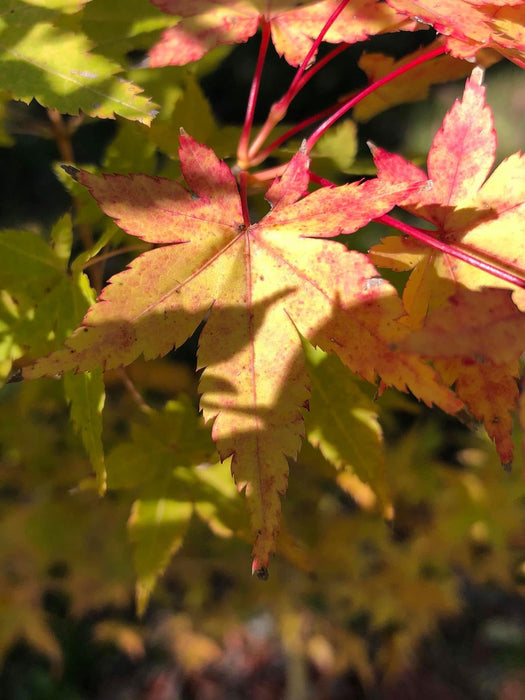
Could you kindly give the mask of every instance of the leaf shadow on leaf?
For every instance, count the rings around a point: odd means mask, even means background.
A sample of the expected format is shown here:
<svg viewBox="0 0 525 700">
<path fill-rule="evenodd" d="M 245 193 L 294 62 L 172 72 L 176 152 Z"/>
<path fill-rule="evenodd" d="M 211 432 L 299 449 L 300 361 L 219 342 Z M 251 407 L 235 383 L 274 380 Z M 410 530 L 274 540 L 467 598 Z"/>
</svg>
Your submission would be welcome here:
<svg viewBox="0 0 525 700">
<path fill-rule="evenodd" d="M 211 306 L 189 313 L 186 309 L 175 311 L 166 309 L 160 312 L 150 311 L 133 320 L 114 318 L 104 322 L 90 323 L 89 312 L 82 324 L 65 343 L 63 347 L 48 357 L 37 361 L 24 370 L 24 378 L 31 379 L 41 376 L 51 376 L 71 370 L 78 372 L 91 370 L 100 367 L 105 371 L 118 367 L 126 366 L 143 354 L 146 361 L 161 356 L 181 346 L 194 332 L 202 321 L 212 314 L 217 318 L 217 325 L 224 328 L 243 328 L 247 318 L 246 307 L 238 305 L 219 308 Z M 227 334 L 222 344 L 220 336 L 215 338 L 213 359 L 217 362 L 226 362 L 242 348 L 241 335 Z M 291 290 L 284 289 L 277 292 L 260 302 L 253 304 L 250 316 L 254 334 L 264 321 L 265 314 L 269 307 L 285 297 Z M 230 390 L 232 385 L 227 379 L 216 377 L 222 381 L 224 387 Z M 105 302 L 99 302 L 94 308 Z"/>
</svg>

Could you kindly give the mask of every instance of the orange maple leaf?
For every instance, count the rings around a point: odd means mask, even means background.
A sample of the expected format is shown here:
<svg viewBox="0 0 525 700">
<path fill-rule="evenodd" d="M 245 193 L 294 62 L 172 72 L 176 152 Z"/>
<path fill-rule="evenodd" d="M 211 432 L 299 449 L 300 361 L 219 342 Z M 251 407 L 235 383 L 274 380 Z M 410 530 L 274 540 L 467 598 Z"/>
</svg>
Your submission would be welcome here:
<svg viewBox="0 0 525 700">
<path fill-rule="evenodd" d="M 455 390 L 475 417 L 482 421 L 489 435 L 495 442 L 497 450 L 504 465 L 511 465 L 513 456 L 513 443 L 511 434 L 513 425 L 511 413 L 517 406 L 518 392 L 517 378 L 520 370 L 520 358 L 525 348 L 525 316 L 512 301 L 508 290 L 496 289 L 485 289 L 481 292 L 475 292 L 459 287 L 445 306 L 430 314 L 423 328 L 413 333 L 403 345 L 434 360 L 434 365 L 446 383 L 455 383 Z"/>
<path fill-rule="evenodd" d="M 142 352 L 147 360 L 181 345 L 206 318 L 199 345 L 198 365 L 204 369 L 200 384 L 204 419 L 214 421 L 212 434 L 222 459 L 232 456 L 232 471 L 240 491 L 245 490 L 254 538 L 253 570 L 264 578 L 279 528 L 280 496 L 287 488 L 288 467 L 286 456 L 295 457 L 304 431 L 302 410 L 308 397 L 308 379 L 298 330 L 312 342 L 338 354 L 347 366 L 372 382 L 379 373 L 384 384 L 393 385 L 453 413 L 463 405 L 438 379 L 434 369 L 412 352 L 391 350 L 391 343 L 401 343 L 408 330 L 396 321 L 403 308 L 392 286 L 377 278 L 377 272 L 366 256 L 325 238 L 353 231 L 394 206 L 414 185 L 391 185 L 378 179 L 317 191 L 301 199 L 308 187 L 308 156 L 301 151 L 292 160 L 281 180 L 276 180 L 266 195 L 273 208 L 260 222 L 249 225 L 244 218 L 236 182 L 229 168 L 208 148 L 182 134 L 180 154 L 182 172 L 191 191 L 173 181 L 141 175 L 100 177 L 68 167 L 68 172 L 89 189 L 103 210 L 130 234 L 160 246 L 136 258 L 127 270 L 113 277 L 64 348 L 22 370 L 24 379 L 56 374 L 71 369 L 82 371 L 98 366 L 108 369 L 132 362 Z"/>
<path fill-rule="evenodd" d="M 519 65 L 525 68 L 525 3 L 521 0 L 423 0 L 387 0 L 388 4 L 397 11 L 419 20 L 447 37 L 447 47 L 452 55 L 462 58 L 473 58 L 481 48 L 492 48 Z"/>
<path fill-rule="evenodd" d="M 151 66 L 182 65 L 200 58 L 211 49 L 219 45 L 244 42 L 256 33 L 262 19 L 270 23 L 272 40 L 276 50 L 292 65 L 299 66 L 327 21 L 340 3 L 336 0 L 312 0 L 306 3 L 289 0 L 236 0 L 232 2 L 223 2 L 215 0 L 150 0 L 163 11 L 184 18 L 178 24 L 164 32 L 161 39 L 150 51 Z M 379 33 L 396 31 L 401 28 L 414 28 L 414 23 L 407 22 L 405 17 L 377 0 L 351 0 L 324 37 L 325 41 L 333 43 L 354 43 Z"/>
<path fill-rule="evenodd" d="M 523 245 L 525 226 L 525 158 L 518 152 L 506 160 L 488 177 L 494 163 L 496 143 L 492 112 L 485 102 L 485 89 L 481 83 L 482 71 L 476 68 L 465 87 L 463 99 L 457 102 L 447 114 L 429 152 L 427 167 L 433 188 L 408 198 L 400 205 L 409 212 L 430 222 L 436 229 L 432 234 L 439 240 L 476 257 L 522 275 L 525 268 L 525 250 Z M 522 290 L 453 256 L 431 248 L 414 239 L 402 236 L 390 236 L 370 250 L 370 259 L 377 265 L 399 270 L 413 270 L 403 292 L 403 302 L 407 315 L 404 321 L 427 339 L 426 345 L 409 345 L 434 357 L 430 350 L 448 346 L 449 353 L 434 366 L 445 382 L 452 384 L 473 415 L 484 423 L 487 433 L 495 441 L 502 463 L 510 464 L 513 452 L 511 412 L 517 399 L 516 379 L 519 369 L 517 357 L 483 356 L 473 333 L 468 336 L 468 351 L 459 349 L 461 317 L 467 329 L 466 319 L 471 313 L 476 319 L 475 304 L 464 309 L 466 289 L 479 291 L 487 287 L 505 287 L 514 290 L 516 304 L 524 308 Z M 420 181 L 425 175 L 424 171 L 400 157 L 374 148 L 374 158 L 381 177 L 395 181 Z M 442 308 L 448 312 L 449 327 L 441 326 L 442 340 L 438 343 L 435 333 L 430 335 L 430 322 Z M 509 300 L 514 312 L 512 324 L 505 326 L 507 336 L 525 348 L 516 320 L 520 318 L 520 310 Z M 505 345 L 500 326 L 494 321 L 483 329 L 496 346 Z M 478 306 L 488 305 L 488 297 L 486 293 L 474 295 Z"/>
<path fill-rule="evenodd" d="M 415 67 L 393 80 L 376 89 L 355 105 L 352 115 L 356 121 L 367 121 L 379 113 L 396 105 L 421 100 L 427 97 L 431 86 L 440 83 L 444 83 L 467 77 L 472 71 L 472 63 L 448 55 L 443 55 Z M 378 53 L 363 53 L 357 64 L 366 74 L 370 85 L 404 65 L 442 45 L 443 38 L 439 36 L 437 40 L 397 60 L 390 56 Z M 485 68 L 502 59 L 495 51 L 486 49 L 479 52 L 477 56 L 477 64 Z"/>
</svg>

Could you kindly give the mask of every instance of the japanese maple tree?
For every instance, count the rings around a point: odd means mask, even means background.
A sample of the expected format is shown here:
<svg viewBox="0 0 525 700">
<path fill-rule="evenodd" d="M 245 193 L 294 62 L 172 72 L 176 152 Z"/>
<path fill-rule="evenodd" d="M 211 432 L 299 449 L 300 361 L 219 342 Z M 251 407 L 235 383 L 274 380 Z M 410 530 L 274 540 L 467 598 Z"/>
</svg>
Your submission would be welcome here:
<svg viewBox="0 0 525 700">
<path fill-rule="evenodd" d="M 288 484 L 288 459 L 296 457 L 304 436 L 340 468 L 348 467 L 377 491 L 385 516 L 391 517 L 389 499 L 365 457 L 350 465 L 339 452 L 331 425 L 323 417 L 321 385 L 331 386 L 327 403 L 337 402 L 337 385 L 324 380 L 311 345 L 338 359 L 342 385 L 364 379 L 380 393 L 392 386 L 450 414 L 468 413 L 483 424 L 505 467 L 513 462 L 512 426 L 519 408 L 520 361 L 525 345 L 525 162 L 521 153 L 512 154 L 493 170 L 497 140 L 490 106 L 486 103 L 482 68 L 504 58 L 525 67 L 524 2 L 373 0 L 268 1 L 152 0 L 155 28 L 164 27 L 162 37 L 149 48 L 148 73 L 197 61 L 217 46 L 244 42 L 260 31 L 260 49 L 242 128 L 236 133 L 236 152 L 217 153 L 191 133 L 191 119 L 155 114 L 150 102 L 131 82 L 126 98 L 119 99 L 111 66 L 102 88 L 76 68 L 61 67 L 66 83 L 81 82 L 76 103 L 68 88 L 57 102 L 34 91 L 41 103 L 62 112 L 108 117 L 114 112 L 149 129 L 154 149 L 180 132 L 178 154 L 171 144 L 177 178 L 146 174 L 96 173 L 77 167 L 66 147 L 62 154 L 79 218 L 90 209 L 84 187 L 107 216 L 142 248 L 129 267 L 110 278 L 93 304 L 85 271 L 112 254 L 103 250 L 116 232 L 112 222 L 98 241 L 84 240 L 85 251 L 67 268 L 67 246 L 56 233 L 53 249 L 43 248 L 40 257 L 48 284 L 77 299 L 65 324 L 49 308 L 44 316 L 57 337 L 54 349 L 31 337 L 3 360 L 18 362 L 12 380 L 65 374 L 72 415 L 95 467 L 100 491 L 105 489 L 106 477 L 101 438 L 102 372 L 161 356 L 182 345 L 202 323 L 198 354 L 200 405 L 221 462 L 228 462 L 237 488 L 246 495 L 255 575 L 267 579 L 270 558 L 278 545 L 291 560 L 298 557 L 296 545 L 281 526 L 281 501 Z M 462 97 L 448 111 L 430 149 L 426 169 L 371 143 L 376 176 L 336 186 L 316 170 L 316 158 L 333 127 L 354 107 L 354 118 L 361 121 L 404 101 L 422 99 L 433 84 L 468 75 Z M 369 78 L 368 86 L 298 124 L 277 128 L 295 97 L 319 71 L 350 45 L 380 34 L 417 31 L 422 26 L 436 30 L 432 43 L 396 61 L 381 54 L 365 54 L 360 62 Z M 174 492 L 164 521 L 150 500 L 137 502 L 130 520 L 130 535 L 136 547 L 142 610 L 157 577 L 181 543 L 189 520 L 203 498 L 196 486 L 181 507 Z M 274 103 L 256 135 L 252 135 L 255 109 L 269 43 L 297 71 L 286 93 Z M 353 250 L 352 234 L 374 220 L 394 230 L 366 253 Z M 63 15 L 53 24 L 34 1 L 30 9 L 43 35 L 71 29 Z M 39 293 L 24 286 L 5 266 L 6 291 L 13 296 Z M 401 291 L 379 274 L 382 268 L 409 273 Z M 263 190 L 268 209 L 259 220 L 250 209 L 250 198 Z M 379 453 L 383 438 L 368 414 L 361 419 Z M 89 2 L 64 2 L 64 12 L 89 17 Z M 152 554 L 140 526 L 163 528 Z M 16 266 L 27 252 L 6 236 L 4 242 Z M 32 97 L 12 82 L 5 85 L 19 100 Z M 20 27 L 30 19 L 21 3 L 15 3 Z M 304 140 L 290 150 L 281 147 L 299 133 Z M 20 60 L 27 66 L 35 61 L 30 47 Z M 16 56 L 5 37 L 5 63 Z M 335 45 L 317 59 L 322 41 Z M 412 218 L 389 214 L 396 206 Z M 361 402 L 357 389 L 347 401 Z M 53 111 L 56 129 L 64 125 Z M 196 450 L 190 466 L 199 464 Z"/>
</svg>

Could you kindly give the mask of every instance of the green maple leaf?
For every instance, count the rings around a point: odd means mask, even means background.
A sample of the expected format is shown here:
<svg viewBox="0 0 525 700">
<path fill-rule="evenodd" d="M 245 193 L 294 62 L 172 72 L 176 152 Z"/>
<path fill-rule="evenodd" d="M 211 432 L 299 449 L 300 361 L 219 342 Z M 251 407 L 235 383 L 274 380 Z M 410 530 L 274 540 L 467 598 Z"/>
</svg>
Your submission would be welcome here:
<svg viewBox="0 0 525 700">
<path fill-rule="evenodd" d="M 386 476 L 386 467 L 382 434 L 377 415 L 377 409 L 372 400 L 359 388 L 357 378 L 344 367 L 337 356 L 327 354 L 303 342 L 311 385 L 310 411 L 306 417 L 306 435 L 309 442 L 320 450 L 324 457 L 337 468 L 354 474 L 373 489 L 385 516 L 391 515 L 392 507 L 390 491 Z"/>
<path fill-rule="evenodd" d="M 237 503 L 235 485 L 227 480 L 228 463 L 220 464 L 211 437 L 209 427 L 204 426 L 201 418 L 188 399 L 168 402 L 163 411 L 152 413 L 144 423 L 132 425 L 130 441 L 117 446 L 107 458 L 108 484 L 109 489 L 130 489 L 138 492 L 139 496 L 133 505 L 128 525 L 129 536 L 134 550 L 134 564 L 137 577 L 136 596 L 139 615 L 143 613 L 158 576 L 163 573 L 172 555 L 182 546 L 187 529 L 194 512 L 203 519 L 213 531 L 221 535 L 230 535 L 244 526 Z"/>
<path fill-rule="evenodd" d="M 434 403 L 453 413 L 463 405 L 437 378 L 435 371 L 416 354 L 391 350 L 409 331 L 396 321 L 403 309 L 394 288 L 380 279 L 367 257 L 326 238 L 353 231 L 394 206 L 415 186 L 385 185 L 380 179 L 317 191 L 305 197 L 309 179 L 307 154 L 299 151 L 280 180 L 275 181 L 266 196 L 273 208 L 259 223 L 246 224 L 236 182 L 229 168 L 210 150 L 183 133 L 180 154 L 182 172 L 191 191 L 172 181 L 140 175 L 99 177 L 67 166 L 70 173 L 89 189 L 103 210 L 130 234 L 160 246 L 139 256 L 126 271 L 113 277 L 80 326 L 66 342 L 66 347 L 24 369 L 23 378 L 127 365 L 142 353 L 148 360 L 181 345 L 205 318 L 198 355 L 199 368 L 204 368 L 200 384 L 205 421 L 213 421 L 212 435 L 222 460 L 232 457 L 232 471 L 238 487 L 246 493 L 254 543 L 253 570 L 264 578 L 279 529 L 280 495 L 286 492 L 288 472 L 286 457 L 296 456 L 304 431 L 302 409 L 308 397 L 308 377 L 298 331 L 309 341 L 339 355 L 344 364 L 371 382 L 380 374 L 383 384 L 410 390 L 429 404 Z"/>
<path fill-rule="evenodd" d="M 468 58 L 474 57 L 481 49 L 488 47 L 497 51 L 521 67 L 525 67 L 525 40 L 523 28 L 525 17 L 525 9 L 522 0 L 387 0 L 388 4 L 397 11 L 417 18 L 421 22 L 427 23 L 446 37 L 447 48 L 453 56 Z"/>
<path fill-rule="evenodd" d="M 0 285 L 3 291 L 0 301 L 0 369 L 4 361 L 6 374 L 10 370 L 12 361 L 26 354 L 33 357 L 59 345 L 76 326 L 94 299 L 88 280 L 80 265 L 74 263 L 69 271 L 67 266 L 71 249 L 72 235 L 70 218 L 66 216 L 57 222 L 51 233 L 52 246 L 35 233 L 22 231 L 0 231 Z M 73 424 L 80 434 L 93 465 L 100 490 L 104 491 L 105 473 L 102 440 L 102 411 L 105 393 L 100 368 L 78 376 L 70 372 L 65 375 L 65 393 L 70 407 Z M 90 254 L 83 254 L 82 259 L 88 258 Z"/>
<path fill-rule="evenodd" d="M 35 0 L 24 2 L 20 0 L 0 0 L 0 86 L 14 98 L 28 103 L 35 98 L 42 106 L 56 109 L 63 113 L 76 114 L 80 110 L 93 117 L 112 118 L 117 114 L 149 125 L 156 113 L 156 108 L 137 86 L 117 75 L 123 71 L 119 64 L 92 51 L 93 44 L 71 18 L 70 13 L 78 9 L 84 2 L 63 0 L 52 3 L 39 3 Z"/>
</svg>

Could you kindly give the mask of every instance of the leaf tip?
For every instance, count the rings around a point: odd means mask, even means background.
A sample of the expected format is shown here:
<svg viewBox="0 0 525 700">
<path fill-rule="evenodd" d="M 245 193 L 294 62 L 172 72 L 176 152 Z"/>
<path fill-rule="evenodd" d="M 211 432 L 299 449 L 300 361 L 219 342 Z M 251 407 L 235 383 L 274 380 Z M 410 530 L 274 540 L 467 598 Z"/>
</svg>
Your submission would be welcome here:
<svg viewBox="0 0 525 700">
<path fill-rule="evenodd" d="M 394 522 L 395 514 L 393 503 L 389 502 L 383 508 L 382 514 L 384 521 L 387 525 L 391 525 Z"/>
<path fill-rule="evenodd" d="M 71 165 L 65 164 L 61 164 L 61 168 L 76 181 L 78 182 L 79 181 L 79 177 L 80 171 L 79 169 Z"/>
<path fill-rule="evenodd" d="M 472 72 L 471 77 L 472 82 L 476 84 L 481 86 L 483 83 L 484 73 L 484 69 L 480 66 L 479 65 L 474 68 Z"/>
<path fill-rule="evenodd" d="M 23 376 L 22 370 L 21 368 L 17 368 L 8 378 L 6 382 L 7 384 L 16 383 L 23 381 L 24 377 Z"/>
<path fill-rule="evenodd" d="M 182 136 L 186 136 L 187 134 L 187 133 L 183 127 L 180 127 L 180 135 Z"/>
<path fill-rule="evenodd" d="M 261 580 L 266 581 L 269 577 L 269 573 L 267 563 L 267 557 L 256 556 L 255 555 L 253 559 L 252 564 L 252 575 Z"/>
<path fill-rule="evenodd" d="M 502 463 L 503 470 L 508 474 L 510 474 L 512 471 L 513 463 L 511 462 L 505 462 L 507 463 Z"/>
<path fill-rule="evenodd" d="M 252 566 L 252 575 L 260 580 L 264 581 L 268 580 L 269 576 L 269 572 L 267 566 L 257 566 L 255 562 Z"/>
<path fill-rule="evenodd" d="M 306 155 L 308 154 L 307 145 L 307 140 L 305 139 L 303 139 L 300 146 L 299 151 L 302 155 Z"/>
<path fill-rule="evenodd" d="M 376 145 L 373 141 L 370 140 L 366 142 L 368 147 L 371 152 L 372 155 L 374 155 L 377 150 L 377 146 Z"/>
</svg>

